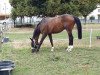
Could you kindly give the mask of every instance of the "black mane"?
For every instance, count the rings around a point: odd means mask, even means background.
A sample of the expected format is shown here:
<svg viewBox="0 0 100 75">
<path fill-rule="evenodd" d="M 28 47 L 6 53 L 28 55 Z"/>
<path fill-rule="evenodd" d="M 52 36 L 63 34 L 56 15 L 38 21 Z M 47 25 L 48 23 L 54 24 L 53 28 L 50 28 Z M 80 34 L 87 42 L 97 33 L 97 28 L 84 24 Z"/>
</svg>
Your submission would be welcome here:
<svg viewBox="0 0 100 75">
<path fill-rule="evenodd" d="M 33 33 L 33 39 L 35 39 L 38 35 L 40 32 L 40 27 L 39 29 L 40 21 L 36 26 Z"/>
</svg>

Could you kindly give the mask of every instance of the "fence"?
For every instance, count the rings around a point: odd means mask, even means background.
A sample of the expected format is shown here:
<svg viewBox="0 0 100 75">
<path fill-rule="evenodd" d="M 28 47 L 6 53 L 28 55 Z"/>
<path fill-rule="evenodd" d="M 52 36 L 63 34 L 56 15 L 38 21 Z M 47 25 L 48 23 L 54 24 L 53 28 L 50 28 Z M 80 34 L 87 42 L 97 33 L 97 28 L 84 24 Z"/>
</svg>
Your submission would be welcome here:
<svg viewBox="0 0 100 75">
<path fill-rule="evenodd" d="M 97 39 L 98 36 L 100 36 L 100 29 L 95 29 L 89 28 L 91 29 L 85 29 L 81 30 L 83 31 L 83 38 L 80 40 L 78 39 L 77 34 L 77 30 L 75 29 L 73 30 L 74 42 L 74 46 L 77 47 L 100 47 L 99 45 L 100 43 L 100 39 Z M 28 31 L 24 32 L 26 31 L 21 31 L 21 30 L 18 32 L 6 32 L 6 35 L 5 36 L 10 38 L 10 39 L 12 42 L 14 47 L 15 47 L 19 46 L 20 47 L 24 47 L 25 46 L 26 47 L 30 47 L 30 42 L 29 38 L 32 37 L 33 31 L 34 30 L 30 31 L 32 30 Z M 67 47 L 69 42 L 68 35 L 67 37 L 67 33 L 68 32 L 64 31 L 58 34 L 54 34 L 53 37 L 54 45 L 55 47 L 62 46 L 66 46 Z M 43 46 L 50 46 L 49 40 L 50 39 L 46 38 L 43 44 Z M 21 46 L 19 45 L 23 45 Z"/>
<path fill-rule="evenodd" d="M 24 25 L 22 26 L 27 25 L 31 25 L 29 24 L 34 25 L 36 25 L 40 22 L 42 18 L 37 18 L 36 20 L 32 19 L 33 20 L 24 21 L 23 20 L 21 24 L 21 20 L 16 21 L 18 20 L 16 20 L 15 25 L 17 26 Z M 86 20 L 86 23 L 91 23 L 89 24 L 93 23 L 100 24 L 100 20 L 98 19 L 94 19 L 96 20 Z M 84 19 L 80 19 L 81 21 L 81 23 L 85 23 L 85 20 Z"/>
<path fill-rule="evenodd" d="M 73 30 L 74 42 L 74 46 L 77 47 L 99 47 L 100 41 L 100 39 L 98 39 L 96 38 L 100 36 L 100 28 L 99 30 L 100 25 L 90 25 L 89 27 L 87 26 L 83 26 L 83 31 L 82 29 L 83 33 L 83 38 L 80 40 L 78 40 L 77 35 L 77 29 L 75 29 Z M 13 31 L 8 32 L 6 30 L 8 30 L 9 31 L 10 28 L 7 28 L 7 26 L 5 30 L 5 28 L 6 27 L 1 27 L 2 28 L 4 33 L 7 33 L 5 34 L 4 35 L 5 37 L 9 37 L 12 38 L 12 39 L 9 39 L 13 41 L 13 39 L 14 39 L 14 42 L 15 40 L 17 44 L 19 42 L 20 44 L 20 38 L 21 40 L 22 38 L 21 43 L 25 43 L 23 42 L 26 41 L 26 43 L 30 43 L 29 39 L 32 35 L 33 33 L 33 29 L 29 31 L 26 30 L 26 33 L 25 31 L 23 32 L 24 31 L 12 32 Z M 67 47 L 68 45 L 69 40 L 68 39 L 67 32 L 65 31 L 62 32 L 58 34 L 54 34 L 53 37 L 55 47 L 57 44 L 60 45 L 65 45 L 65 43 Z M 51 44 L 49 43 L 49 39 L 47 38 L 44 42 L 44 46 L 47 45 Z M 2 33 L 2 31 L 0 31 L 0 40 L 2 37 L 3 36 Z M 14 36 L 16 37 L 12 37 L 13 36 Z M 13 38 L 16 38 L 17 39 L 15 39 Z M 93 27 L 90 27 L 91 26 Z M 18 36 L 20 37 L 17 37 Z M 27 37 L 29 38 L 26 38 Z"/>
<path fill-rule="evenodd" d="M 97 19 L 93 20 L 86 20 L 86 23 L 95 23 L 100 24 L 100 19 Z M 80 19 L 82 23 L 85 23 L 85 20 L 84 19 Z"/>
</svg>

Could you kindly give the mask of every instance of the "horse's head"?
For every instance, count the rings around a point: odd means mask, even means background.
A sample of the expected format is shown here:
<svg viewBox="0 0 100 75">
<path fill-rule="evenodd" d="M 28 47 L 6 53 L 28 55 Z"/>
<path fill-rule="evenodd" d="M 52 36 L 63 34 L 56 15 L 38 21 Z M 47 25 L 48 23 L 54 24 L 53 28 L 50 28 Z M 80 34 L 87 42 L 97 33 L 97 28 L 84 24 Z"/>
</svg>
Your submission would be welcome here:
<svg viewBox="0 0 100 75">
<path fill-rule="evenodd" d="M 35 40 L 34 40 L 31 38 L 30 37 L 31 42 L 32 52 L 35 52 L 37 48 L 37 45 L 35 44 Z"/>
</svg>

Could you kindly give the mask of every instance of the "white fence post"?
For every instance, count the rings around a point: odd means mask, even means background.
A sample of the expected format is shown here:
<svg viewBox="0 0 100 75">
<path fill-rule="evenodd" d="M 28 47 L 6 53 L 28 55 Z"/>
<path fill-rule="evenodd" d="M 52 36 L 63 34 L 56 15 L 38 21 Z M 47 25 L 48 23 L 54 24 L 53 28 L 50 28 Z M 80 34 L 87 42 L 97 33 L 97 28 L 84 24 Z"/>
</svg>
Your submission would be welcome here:
<svg viewBox="0 0 100 75">
<path fill-rule="evenodd" d="M 90 42 L 89 47 L 92 47 L 92 31 L 93 31 L 91 27 L 90 32 Z"/>
</svg>

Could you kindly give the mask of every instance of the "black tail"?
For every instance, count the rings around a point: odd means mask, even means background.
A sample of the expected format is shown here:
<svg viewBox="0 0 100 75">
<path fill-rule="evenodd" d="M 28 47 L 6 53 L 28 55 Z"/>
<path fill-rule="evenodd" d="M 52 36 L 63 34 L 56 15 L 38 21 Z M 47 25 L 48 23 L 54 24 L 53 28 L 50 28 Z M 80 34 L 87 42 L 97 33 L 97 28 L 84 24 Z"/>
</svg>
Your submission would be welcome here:
<svg viewBox="0 0 100 75">
<path fill-rule="evenodd" d="M 82 39 L 82 28 L 80 20 L 78 17 L 74 17 L 75 23 L 77 24 L 78 34 L 78 39 Z"/>
</svg>

